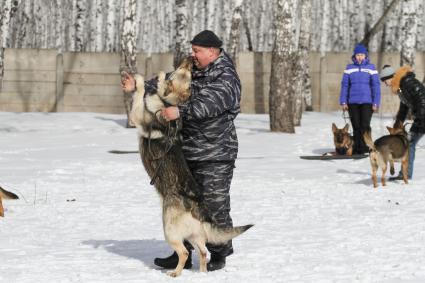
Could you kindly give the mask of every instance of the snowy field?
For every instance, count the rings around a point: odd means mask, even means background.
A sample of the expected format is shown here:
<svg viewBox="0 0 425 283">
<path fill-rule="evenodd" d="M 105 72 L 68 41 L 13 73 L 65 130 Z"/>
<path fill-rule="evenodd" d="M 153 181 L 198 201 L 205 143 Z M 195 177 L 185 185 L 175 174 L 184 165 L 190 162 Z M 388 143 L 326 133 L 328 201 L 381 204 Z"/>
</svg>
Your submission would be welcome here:
<svg viewBox="0 0 425 283">
<path fill-rule="evenodd" d="M 305 113 L 302 123 L 294 135 L 269 133 L 268 115 L 239 115 L 237 122 L 240 150 L 231 191 L 233 221 L 237 225 L 255 223 L 253 228 L 234 240 L 235 253 L 229 257 L 225 269 L 205 274 L 198 271 L 199 263 L 196 255 L 193 270 L 184 270 L 181 277 L 174 279 L 167 276 L 164 271 L 152 265 L 154 257 L 169 255 L 171 251 L 163 237 L 159 203 L 159 199 L 142 166 L 138 154 L 110 154 L 109 150 L 137 150 L 136 129 L 124 129 L 125 116 L 93 113 L 14 113 L 0 112 L 0 185 L 20 196 L 17 201 L 4 200 L 6 218 L 0 219 L 0 282 L 10 283 L 59 282 L 247 282 L 425 282 L 425 140 L 419 144 L 414 178 L 408 186 L 399 181 L 373 189 L 371 180 L 369 160 L 309 161 L 299 159 L 299 155 L 319 154 L 332 149 L 331 122 L 341 126 L 345 125 L 340 113 Z M 372 122 L 374 139 L 386 133 L 385 126 L 392 125 L 392 117 L 374 115 Z"/>
</svg>

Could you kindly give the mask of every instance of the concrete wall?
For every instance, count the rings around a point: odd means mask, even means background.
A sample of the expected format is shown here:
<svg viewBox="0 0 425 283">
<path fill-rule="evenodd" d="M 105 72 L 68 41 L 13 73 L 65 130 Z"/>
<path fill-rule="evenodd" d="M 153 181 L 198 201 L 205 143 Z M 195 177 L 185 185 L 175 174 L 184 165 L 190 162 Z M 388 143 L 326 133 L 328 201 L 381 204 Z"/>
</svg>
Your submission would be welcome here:
<svg viewBox="0 0 425 283">
<path fill-rule="evenodd" d="M 105 53 L 65 53 L 59 56 L 55 50 L 17 49 L 5 49 L 5 73 L 2 90 L 0 94 L 0 111 L 40 111 L 44 112 L 57 111 L 77 112 L 81 111 L 115 113 L 124 113 L 122 93 L 120 86 L 120 77 L 118 73 L 120 58 L 119 54 Z M 242 83 L 242 113 L 267 113 L 271 62 L 271 53 L 247 52 L 238 54 L 238 70 Z M 310 64 L 312 80 L 313 102 L 313 110 L 318 111 L 334 111 L 339 109 L 338 101 L 341 77 L 346 64 L 350 63 L 351 53 L 328 53 L 323 57 L 316 53 L 312 53 L 310 57 Z M 143 74 L 147 79 L 155 76 L 160 70 L 171 71 L 173 59 L 171 54 L 153 54 L 149 57 L 142 53 L 137 57 L 139 73 Z M 394 113 L 398 107 L 398 98 L 390 93 L 388 88 L 382 86 L 382 104 L 381 111 L 385 113 Z M 371 54 L 371 59 L 377 66 L 385 64 L 399 66 L 399 53 L 388 53 L 380 57 L 376 54 Z M 421 81 L 424 75 L 425 58 L 424 53 L 417 53 L 415 70 Z"/>
</svg>

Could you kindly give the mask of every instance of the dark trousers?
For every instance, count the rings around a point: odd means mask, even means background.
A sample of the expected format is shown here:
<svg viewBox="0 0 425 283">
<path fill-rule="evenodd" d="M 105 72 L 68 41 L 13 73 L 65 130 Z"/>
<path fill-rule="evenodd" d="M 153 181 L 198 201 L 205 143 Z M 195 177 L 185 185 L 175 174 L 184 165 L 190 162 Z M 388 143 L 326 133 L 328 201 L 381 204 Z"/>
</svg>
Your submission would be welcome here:
<svg viewBox="0 0 425 283">
<path fill-rule="evenodd" d="M 212 220 L 213 224 L 217 225 L 218 227 L 225 228 L 233 227 L 233 223 L 230 214 L 230 186 L 233 175 L 234 161 L 225 161 L 221 162 L 213 161 L 204 161 L 200 162 L 188 161 L 188 164 L 193 176 L 200 187 L 203 195 L 203 204 Z M 224 257 L 233 253 L 232 241 L 230 241 L 225 244 L 219 245 L 207 244 L 206 247 L 211 253 L 215 253 Z"/>
<path fill-rule="evenodd" d="M 363 134 L 367 131 L 371 131 L 370 124 L 373 112 L 372 105 L 370 104 L 349 104 L 348 109 L 353 130 L 354 148 L 353 152 L 356 154 L 360 154 L 364 153 L 369 152 L 369 148 L 366 145 L 363 138 Z"/>
</svg>

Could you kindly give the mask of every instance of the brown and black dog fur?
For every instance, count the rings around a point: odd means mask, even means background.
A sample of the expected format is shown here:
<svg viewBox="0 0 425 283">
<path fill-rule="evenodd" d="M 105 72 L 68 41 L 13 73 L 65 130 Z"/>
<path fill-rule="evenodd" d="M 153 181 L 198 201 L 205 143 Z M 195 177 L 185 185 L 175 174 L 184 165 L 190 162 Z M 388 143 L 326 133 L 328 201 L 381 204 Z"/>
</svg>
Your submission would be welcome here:
<svg viewBox="0 0 425 283">
<path fill-rule="evenodd" d="M 139 150 L 143 164 L 155 187 L 160 196 L 162 205 L 162 216 L 165 239 L 178 255 L 179 259 L 176 269 L 166 274 L 175 277 L 180 275 L 188 257 L 188 252 L 183 243 L 186 239 L 199 253 L 201 272 L 206 272 L 207 257 L 206 242 L 217 244 L 224 243 L 248 230 L 252 225 L 241 226 L 227 229 L 221 229 L 212 224 L 208 214 L 202 205 L 202 194 L 184 158 L 178 133 L 179 126 L 165 121 L 160 114 L 160 110 L 169 105 L 177 105 L 187 100 L 190 95 L 190 88 L 192 61 L 187 58 L 167 80 L 164 73 L 160 73 L 158 77 L 158 88 L 156 93 L 149 93 L 144 91 L 144 80 L 142 76 L 136 74 L 136 91 L 133 97 L 133 105 L 130 117 L 139 131 Z"/>
<path fill-rule="evenodd" d="M 390 172 L 392 176 L 394 173 L 394 161 L 398 161 L 401 162 L 403 181 L 408 185 L 408 171 L 409 149 L 409 144 L 406 131 L 401 123 L 392 128 L 387 126 L 387 128 L 391 135 L 386 135 L 379 138 L 373 143 L 370 133 L 366 132 L 363 136 L 366 144 L 371 150 L 369 157 L 372 169 L 372 176 L 373 186 L 377 188 L 377 171 L 380 167 L 382 171 L 381 181 L 383 186 L 385 186 L 385 175 L 387 170 L 388 162 L 390 165 Z"/>
<path fill-rule="evenodd" d="M 334 154 L 337 155 L 344 155 L 351 156 L 353 153 L 353 144 L 354 144 L 352 136 L 348 133 L 349 128 L 349 124 L 347 123 L 343 128 L 339 129 L 335 124 L 336 123 L 332 123 L 332 130 L 334 138 L 335 151 Z"/>
<path fill-rule="evenodd" d="M 8 191 L 7 191 L 1 187 L 0 188 L 0 217 L 4 217 L 4 208 L 2 203 L 2 199 L 19 199 L 19 197 L 13 193 Z"/>
</svg>

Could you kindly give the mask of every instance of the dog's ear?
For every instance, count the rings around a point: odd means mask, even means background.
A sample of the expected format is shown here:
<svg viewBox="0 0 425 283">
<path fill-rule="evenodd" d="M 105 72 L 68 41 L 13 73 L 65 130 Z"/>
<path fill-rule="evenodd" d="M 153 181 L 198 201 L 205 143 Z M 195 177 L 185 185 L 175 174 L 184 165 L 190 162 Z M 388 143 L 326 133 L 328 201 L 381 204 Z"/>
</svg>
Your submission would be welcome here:
<svg viewBox="0 0 425 283">
<path fill-rule="evenodd" d="M 390 134 L 393 134 L 394 130 L 395 129 L 388 126 L 386 126 L 386 127 Z"/>
<path fill-rule="evenodd" d="M 338 129 L 336 125 L 334 124 L 336 123 L 332 123 L 332 130 L 334 134 Z"/>
<path fill-rule="evenodd" d="M 349 124 L 347 122 L 343 129 L 345 132 L 348 132 L 349 128 Z"/>
</svg>

